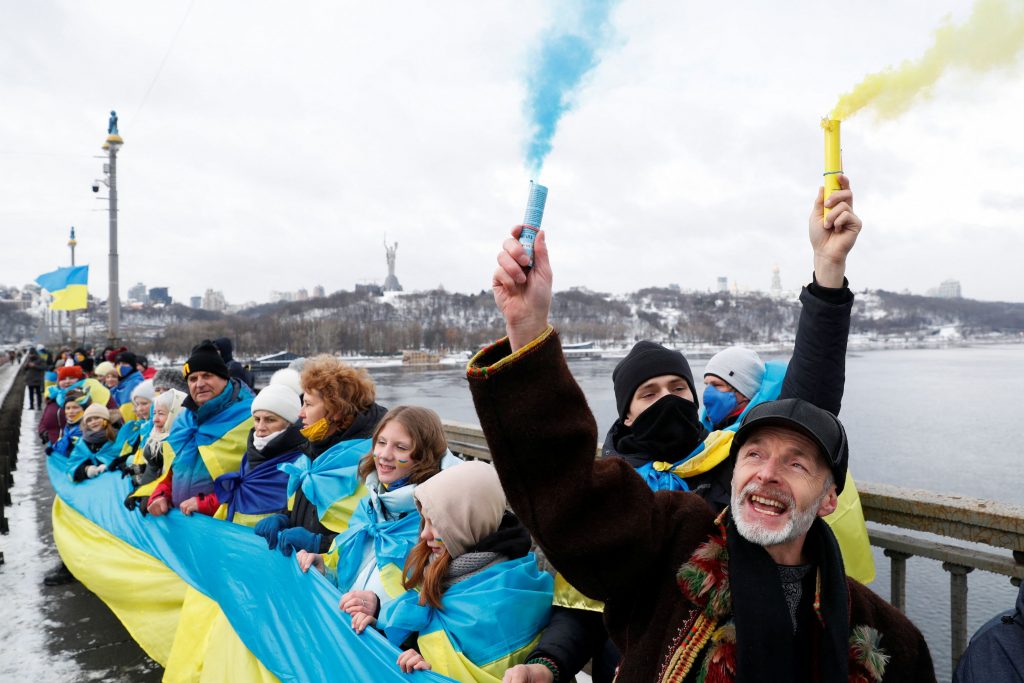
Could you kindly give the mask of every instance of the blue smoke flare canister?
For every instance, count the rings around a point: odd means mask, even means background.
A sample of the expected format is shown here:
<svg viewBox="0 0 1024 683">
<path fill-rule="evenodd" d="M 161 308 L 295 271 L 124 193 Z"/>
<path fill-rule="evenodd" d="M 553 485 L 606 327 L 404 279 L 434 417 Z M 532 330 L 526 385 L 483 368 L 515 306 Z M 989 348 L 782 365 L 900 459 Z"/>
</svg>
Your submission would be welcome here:
<svg viewBox="0 0 1024 683">
<path fill-rule="evenodd" d="M 531 181 L 531 186 L 521 233 L 519 239 L 529 257 L 528 268 L 533 266 L 534 246 L 534 241 L 541 225 L 548 191 L 547 187 Z"/>
</svg>

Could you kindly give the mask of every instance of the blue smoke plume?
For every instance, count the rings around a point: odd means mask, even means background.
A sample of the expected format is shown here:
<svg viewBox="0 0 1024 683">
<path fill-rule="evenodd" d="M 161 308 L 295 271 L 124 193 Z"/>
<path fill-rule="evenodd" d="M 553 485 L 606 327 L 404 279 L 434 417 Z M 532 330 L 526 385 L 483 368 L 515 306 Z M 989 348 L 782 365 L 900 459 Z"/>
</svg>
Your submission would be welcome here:
<svg viewBox="0 0 1024 683">
<path fill-rule="evenodd" d="M 574 15 L 571 30 L 553 29 L 541 41 L 538 62 L 528 77 L 526 110 L 531 124 L 531 137 L 527 144 L 526 162 L 534 176 L 538 175 L 552 146 L 552 140 L 559 120 L 571 105 L 571 96 L 583 78 L 599 61 L 597 52 L 608 36 L 608 17 L 616 0 L 576 0 L 570 10 Z"/>
</svg>

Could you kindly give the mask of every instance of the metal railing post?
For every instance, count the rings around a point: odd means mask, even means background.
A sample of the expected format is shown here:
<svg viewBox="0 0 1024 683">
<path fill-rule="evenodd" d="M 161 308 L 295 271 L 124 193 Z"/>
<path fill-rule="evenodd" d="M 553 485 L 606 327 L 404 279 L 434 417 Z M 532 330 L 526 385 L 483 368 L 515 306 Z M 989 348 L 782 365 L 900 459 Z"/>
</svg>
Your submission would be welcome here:
<svg viewBox="0 0 1024 683">
<path fill-rule="evenodd" d="M 884 549 L 883 554 L 891 559 L 891 594 L 890 603 L 902 613 L 906 613 L 906 560 L 913 555 L 890 549 Z"/>
<path fill-rule="evenodd" d="M 951 653 L 952 671 L 956 670 L 960 658 L 966 648 L 967 642 L 967 597 L 968 591 L 967 576 L 974 568 L 943 561 L 942 566 L 944 570 L 950 573 L 950 609 L 951 631 Z"/>
</svg>

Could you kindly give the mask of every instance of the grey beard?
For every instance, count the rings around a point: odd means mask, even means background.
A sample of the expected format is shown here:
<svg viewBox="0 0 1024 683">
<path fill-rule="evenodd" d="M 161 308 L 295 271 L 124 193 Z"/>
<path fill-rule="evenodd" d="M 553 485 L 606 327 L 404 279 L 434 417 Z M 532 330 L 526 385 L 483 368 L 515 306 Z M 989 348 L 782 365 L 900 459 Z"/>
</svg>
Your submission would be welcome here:
<svg viewBox="0 0 1024 683">
<path fill-rule="evenodd" d="M 789 519 L 783 528 L 778 530 L 771 530 L 765 529 L 744 519 L 739 503 L 750 493 L 758 489 L 754 484 L 749 484 L 742 491 L 738 492 L 733 489 L 731 496 L 730 506 L 732 517 L 741 536 L 749 542 L 766 547 L 785 544 L 799 537 L 807 532 L 817 516 L 817 511 L 828 494 L 828 489 L 824 490 L 819 497 L 807 508 L 802 510 L 796 507 L 794 499 L 784 500 L 790 511 Z"/>
</svg>

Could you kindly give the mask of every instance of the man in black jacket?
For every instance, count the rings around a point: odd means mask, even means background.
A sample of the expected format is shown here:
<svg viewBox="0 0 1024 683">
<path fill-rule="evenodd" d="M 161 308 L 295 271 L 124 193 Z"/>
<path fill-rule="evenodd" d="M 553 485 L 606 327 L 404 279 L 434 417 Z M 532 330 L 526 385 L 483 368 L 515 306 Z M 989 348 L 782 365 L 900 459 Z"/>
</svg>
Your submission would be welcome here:
<svg viewBox="0 0 1024 683">
<path fill-rule="evenodd" d="M 821 195 L 816 199 L 809 221 L 809 235 L 814 255 L 812 282 L 800 293 L 802 307 L 793 354 L 781 390 L 780 398 L 799 397 L 838 416 L 845 383 L 845 360 L 853 298 L 845 277 L 845 261 L 859 234 L 862 222 L 853 212 L 853 196 L 845 177 L 842 190 L 831 195 L 829 207 L 837 210 L 825 220 Z M 605 457 L 622 457 L 635 469 L 655 461 L 675 463 L 696 449 L 709 434 L 698 418 L 697 393 L 689 363 L 682 354 L 650 341 L 638 342 L 612 372 L 618 417 L 607 434 L 602 451 Z M 592 659 L 594 680 L 600 683 L 612 680 L 619 655 L 607 635 L 597 604 L 585 604 L 585 599 L 574 591 L 559 596 L 557 589 L 551 624 L 525 664 L 509 670 L 504 681 L 523 683 L 550 682 L 557 671 L 559 680 L 567 680 Z M 708 470 L 686 480 L 684 488 L 698 494 L 718 513 L 730 504 L 733 458 L 728 458 Z M 519 268 L 517 241 L 507 239 L 495 280 L 496 298 L 500 279 L 515 280 Z"/>
<path fill-rule="evenodd" d="M 25 362 L 25 377 L 26 385 L 29 394 L 30 410 L 41 410 L 43 406 L 42 390 L 44 382 L 45 365 L 43 360 L 39 355 L 35 348 L 29 350 L 27 358 Z"/>
<path fill-rule="evenodd" d="M 252 372 L 248 371 L 240 362 L 234 359 L 233 354 L 233 343 L 231 339 L 227 337 L 223 337 L 212 340 L 229 370 L 229 374 L 232 378 L 236 378 L 247 385 L 250 389 L 254 389 L 254 378 Z"/>
</svg>

